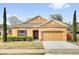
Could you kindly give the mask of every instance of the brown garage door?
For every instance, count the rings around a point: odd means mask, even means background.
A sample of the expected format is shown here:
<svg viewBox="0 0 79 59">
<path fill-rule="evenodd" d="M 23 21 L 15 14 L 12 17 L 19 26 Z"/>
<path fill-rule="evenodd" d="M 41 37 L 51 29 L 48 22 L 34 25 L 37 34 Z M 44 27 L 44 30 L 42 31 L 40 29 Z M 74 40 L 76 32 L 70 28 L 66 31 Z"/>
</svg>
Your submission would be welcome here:
<svg viewBox="0 0 79 59">
<path fill-rule="evenodd" d="M 63 31 L 45 31 L 47 32 L 42 32 L 42 39 L 45 41 L 59 41 L 64 40 L 64 38 Z"/>
</svg>

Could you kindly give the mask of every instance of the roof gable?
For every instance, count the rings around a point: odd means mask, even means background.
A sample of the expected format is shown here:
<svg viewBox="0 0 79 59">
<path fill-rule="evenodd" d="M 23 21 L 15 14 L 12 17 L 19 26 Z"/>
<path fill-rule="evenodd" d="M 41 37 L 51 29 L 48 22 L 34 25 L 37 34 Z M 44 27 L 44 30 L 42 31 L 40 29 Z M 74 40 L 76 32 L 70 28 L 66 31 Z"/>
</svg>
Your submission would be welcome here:
<svg viewBox="0 0 79 59">
<path fill-rule="evenodd" d="M 64 23 L 59 21 L 54 19 L 55 20 L 52 20 L 48 22 L 41 25 L 41 27 L 69 27 Z"/>
<path fill-rule="evenodd" d="M 40 16 L 37 16 L 25 22 L 24 23 L 24 24 L 31 23 L 35 23 L 38 24 L 36 23 L 41 24 L 49 21 L 44 18 Z"/>
</svg>

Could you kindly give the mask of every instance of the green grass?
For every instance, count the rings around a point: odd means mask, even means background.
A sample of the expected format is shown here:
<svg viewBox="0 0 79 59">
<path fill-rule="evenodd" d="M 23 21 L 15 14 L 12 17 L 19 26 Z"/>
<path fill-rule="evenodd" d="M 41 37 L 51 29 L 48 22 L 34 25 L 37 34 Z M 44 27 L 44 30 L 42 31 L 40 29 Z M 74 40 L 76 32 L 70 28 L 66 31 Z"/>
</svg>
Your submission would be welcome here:
<svg viewBox="0 0 79 59">
<path fill-rule="evenodd" d="M 36 42 L 33 41 L 29 42 L 25 41 L 17 42 L 2 42 L 1 40 L 0 45 L 0 49 L 43 49 L 42 43 L 38 41 Z"/>
</svg>

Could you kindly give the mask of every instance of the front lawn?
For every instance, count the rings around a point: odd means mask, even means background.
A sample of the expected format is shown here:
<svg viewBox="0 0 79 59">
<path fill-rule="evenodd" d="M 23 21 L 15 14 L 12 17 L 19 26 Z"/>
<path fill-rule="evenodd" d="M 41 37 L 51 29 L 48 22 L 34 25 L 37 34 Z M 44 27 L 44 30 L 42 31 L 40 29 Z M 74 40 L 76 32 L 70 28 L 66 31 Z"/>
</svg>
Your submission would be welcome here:
<svg viewBox="0 0 79 59">
<path fill-rule="evenodd" d="M 0 49 L 43 49 L 42 42 L 40 41 L 30 41 L 32 42 L 24 41 L 20 41 L 22 42 L 18 41 L 16 42 L 0 42 Z"/>
</svg>

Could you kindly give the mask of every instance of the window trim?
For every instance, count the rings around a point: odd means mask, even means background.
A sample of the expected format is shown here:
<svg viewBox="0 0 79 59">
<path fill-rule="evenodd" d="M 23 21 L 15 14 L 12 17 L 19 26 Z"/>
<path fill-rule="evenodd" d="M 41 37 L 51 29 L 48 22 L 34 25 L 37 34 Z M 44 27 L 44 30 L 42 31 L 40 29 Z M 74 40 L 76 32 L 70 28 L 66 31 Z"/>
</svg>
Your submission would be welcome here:
<svg viewBox="0 0 79 59">
<path fill-rule="evenodd" d="M 17 30 L 17 36 L 27 36 L 27 30 Z M 20 31 L 24 31 L 25 35 L 20 35 Z"/>
</svg>

